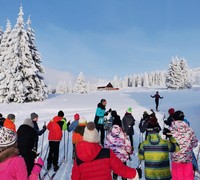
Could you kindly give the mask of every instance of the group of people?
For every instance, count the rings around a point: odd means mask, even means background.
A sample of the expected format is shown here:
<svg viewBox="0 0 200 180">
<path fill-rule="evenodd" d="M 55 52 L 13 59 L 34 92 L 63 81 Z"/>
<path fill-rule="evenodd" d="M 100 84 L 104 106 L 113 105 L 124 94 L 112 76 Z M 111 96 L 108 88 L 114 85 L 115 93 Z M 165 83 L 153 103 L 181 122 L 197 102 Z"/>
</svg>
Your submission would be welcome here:
<svg viewBox="0 0 200 180">
<path fill-rule="evenodd" d="M 27 179 L 36 180 L 44 163 L 42 159 L 37 157 L 39 136 L 43 134 L 48 128 L 48 137 L 49 143 L 47 163 L 47 170 L 52 169 L 56 172 L 59 168 L 58 164 L 59 156 L 59 148 L 63 135 L 63 131 L 73 132 L 72 136 L 73 152 L 72 156 L 74 163 L 71 176 L 71 180 L 92 180 L 117 179 L 120 175 L 123 180 L 128 179 L 137 180 L 142 176 L 141 168 L 131 168 L 126 165 L 128 160 L 130 160 L 134 150 L 134 143 L 133 138 L 134 132 L 135 120 L 132 114 L 132 108 L 130 107 L 127 109 L 122 120 L 115 110 L 110 109 L 106 111 L 107 100 L 103 99 L 98 103 L 95 115 L 94 122 L 89 122 L 77 113 L 74 116 L 74 122 L 68 121 L 64 117 L 64 112 L 61 111 L 40 130 L 38 126 L 38 114 L 32 113 L 16 131 L 15 124 L 15 114 L 9 114 L 5 119 L 0 113 L 0 177 L 7 179 Z M 164 122 L 166 127 L 162 130 L 167 139 L 163 139 L 160 134 L 161 130 L 156 114 L 152 109 L 150 114 L 145 111 L 139 123 L 139 129 L 142 137 L 138 149 L 138 156 L 139 160 L 144 161 L 145 173 L 146 180 L 154 180 L 158 179 L 163 180 L 194 180 L 194 171 L 199 167 L 195 165 L 193 149 L 197 146 L 198 140 L 185 117 L 183 111 L 175 111 L 172 107 L 169 110 L 169 116 Z M 107 117 L 110 113 L 110 118 Z"/>
</svg>

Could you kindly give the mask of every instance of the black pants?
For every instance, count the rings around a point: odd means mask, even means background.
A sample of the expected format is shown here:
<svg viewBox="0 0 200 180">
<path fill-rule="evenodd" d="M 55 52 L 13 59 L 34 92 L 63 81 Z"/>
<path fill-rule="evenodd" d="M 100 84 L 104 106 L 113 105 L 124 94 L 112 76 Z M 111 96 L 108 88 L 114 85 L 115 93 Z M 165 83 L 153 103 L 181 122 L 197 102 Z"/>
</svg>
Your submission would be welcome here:
<svg viewBox="0 0 200 180">
<path fill-rule="evenodd" d="M 129 135 L 130 142 L 132 147 L 133 147 L 133 135 Z"/>
<path fill-rule="evenodd" d="M 48 164 L 52 164 L 52 162 L 54 166 L 57 166 L 58 165 L 59 153 L 59 149 L 60 141 L 49 141 L 49 153 L 47 161 Z"/>
<path fill-rule="evenodd" d="M 118 175 L 114 173 L 113 174 L 113 179 L 116 180 L 118 177 Z M 122 180 L 126 180 L 127 179 L 122 177 Z M 126 165 L 126 162 L 122 163 L 125 165 Z"/>
<path fill-rule="evenodd" d="M 28 173 L 28 175 L 30 175 L 32 170 L 34 166 L 34 161 L 36 157 L 36 154 L 34 152 L 30 151 L 29 152 L 22 154 L 21 154 L 25 161 Z"/>
<path fill-rule="evenodd" d="M 156 110 L 158 110 L 159 102 L 159 100 L 155 100 L 156 108 Z"/>
<path fill-rule="evenodd" d="M 98 132 L 100 131 L 101 135 L 100 138 L 102 147 L 103 145 L 104 147 L 104 142 L 105 134 L 104 125 L 98 124 L 97 124 L 96 128 Z"/>
</svg>

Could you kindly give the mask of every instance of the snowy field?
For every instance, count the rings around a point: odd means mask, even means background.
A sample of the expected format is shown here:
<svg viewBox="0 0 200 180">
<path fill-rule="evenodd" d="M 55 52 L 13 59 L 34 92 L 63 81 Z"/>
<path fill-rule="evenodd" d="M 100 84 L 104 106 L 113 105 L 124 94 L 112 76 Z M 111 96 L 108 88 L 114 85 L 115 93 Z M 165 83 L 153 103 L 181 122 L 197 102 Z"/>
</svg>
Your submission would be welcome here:
<svg viewBox="0 0 200 180">
<path fill-rule="evenodd" d="M 16 116 L 16 124 L 18 128 L 23 122 L 25 118 L 29 117 L 30 113 L 35 112 L 39 115 L 39 126 L 42 127 L 45 121 L 47 124 L 55 114 L 56 115 L 59 110 L 63 110 L 68 121 L 73 119 L 73 115 L 78 112 L 80 115 L 85 117 L 88 121 L 93 121 L 96 107 L 102 97 L 108 100 L 107 109 L 111 108 L 117 111 L 122 118 L 125 112 L 128 107 L 133 107 L 133 114 L 136 120 L 135 133 L 134 139 L 135 151 L 135 155 L 137 155 L 137 151 L 139 134 L 138 124 L 144 111 L 152 108 L 155 109 L 154 100 L 149 96 L 154 94 L 156 90 L 154 89 L 149 90 L 143 89 L 135 89 L 129 88 L 114 92 L 97 92 L 80 95 L 78 94 L 56 95 L 50 95 L 48 99 L 43 102 L 20 104 L 0 104 L 1 113 L 6 115 L 13 112 Z M 159 120 L 161 126 L 163 126 L 163 115 L 166 114 L 167 116 L 167 110 L 172 107 L 177 110 L 181 110 L 185 113 L 186 117 L 191 124 L 191 126 L 194 130 L 198 138 L 200 139 L 200 132 L 199 128 L 200 120 L 199 116 L 200 112 L 200 89 L 196 88 L 195 89 L 179 91 L 171 91 L 160 89 L 160 95 L 165 97 L 161 100 L 160 107 L 160 111 L 156 113 Z M 68 154 L 66 153 L 66 162 L 62 164 L 59 170 L 54 179 L 64 180 L 70 179 L 72 164 L 72 160 L 71 156 L 72 154 L 71 135 L 66 132 L 65 137 L 66 144 L 67 144 L 68 136 L 69 134 L 69 141 Z M 48 142 L 47 138 L 48 132 L 45 133 L 43 151 L 42 157 L 44 158 L 48 146 Z M 127 164 L 132 167 L 136 167 L 138 163 L 137 157 L 133 155 L 132 157 L 132 161 Z M 62 140 L 60 147 L 60 157 L 62 158 L 64 155 L 64 142 Z M 38 151 L 41 152 L 41 146 L 42 138 L 40 138 Z M 50 179 L 47 175 L 45 179 Z M 67 153 L 67 148 L 66 146 L 65 151 Z M 43 174 L 44 170 L 40 173 Z M 48 174 L 51 175 L 52 171 Z M 45 164 L 46 167 L 46 161 Z"/>
</svg>

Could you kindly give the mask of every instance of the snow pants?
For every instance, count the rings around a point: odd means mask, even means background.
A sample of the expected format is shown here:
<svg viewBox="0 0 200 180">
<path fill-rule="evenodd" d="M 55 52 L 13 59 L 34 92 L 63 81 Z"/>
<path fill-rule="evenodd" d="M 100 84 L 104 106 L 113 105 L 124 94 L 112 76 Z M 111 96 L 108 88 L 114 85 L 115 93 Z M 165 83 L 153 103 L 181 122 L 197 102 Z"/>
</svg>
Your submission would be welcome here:
<svg viewBox="0 0 200 180">
<path fill-rule="evenodd" d="M 172 162 L 172 180 L 194 180 L 194 175 L 192 162 L 186 163 L 182 163 Z"/>
<path fill-rule="evenodd" d="M 100 135 L 101 144 L 104 148 L 104 142 L 105 134 L 104 125 L 98 124 L 97 124 L 96 128 L 99 133 L 100 130 L 101 137 Z"/>
<path fill-rule="evenodd" d="M 49 153 L 47 161 L 48 164 L 52 164 L 52 162 L 54 166 L 57 166 L 58 165 L 59 153 L 59 149 L 60 141 L 49 141 Z"/>
</svg>

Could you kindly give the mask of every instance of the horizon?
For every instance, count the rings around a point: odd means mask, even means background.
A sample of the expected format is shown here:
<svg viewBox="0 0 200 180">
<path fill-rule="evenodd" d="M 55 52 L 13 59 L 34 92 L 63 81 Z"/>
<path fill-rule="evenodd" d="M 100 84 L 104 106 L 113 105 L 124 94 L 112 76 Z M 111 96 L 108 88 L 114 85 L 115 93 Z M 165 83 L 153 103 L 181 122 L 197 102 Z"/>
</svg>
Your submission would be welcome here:
<svg viewBox="0 0 200 180">
<path fill-rule="evenodd" d="M 195 68 L 200 66 L 199 61 L 200 33 L 199 35 L 200 26 L 198 18 L 200 14 L 198 10 L 200 2 L 196 0 L 183 2 L 179 0 L 175 2 L 171 0 L 161 2 L 157 0 L 153 2 L 143 1 L 144 2 L 132 1 L 122 2 L 118 0 L 116 1 L 112 0 L 108 2 L 104 0 L 100 2 L 94 2 L 87 0 L 83 2 L 79 0 L 75 2 L 63 1 L 55 3 L 44 1 L 41 2 L 37 0 L 33 2 L 19 1 L 3 0 L 0 13 L 0 25 L 5 31 L 6 19 L 9 18 L 13 27 L 15 24 L 20 5 L 22 3 L 25 23 L 31 13 L 32 27 L 35 31 L 36 37 L 36 44 L 40 53 L 42 54 L 42 63 L 44 67 L 58 71 L 65 72 L 71 77 L 76 77 L 81 70 L 86 77 L 90 77 L 98 79 L 112 79 L 116 75 L 123 77 L 130 74 L 135 74 L 160 70 L 166 70 L 173 56 L 185 57 L 190 68 Z"/>
</svg>

